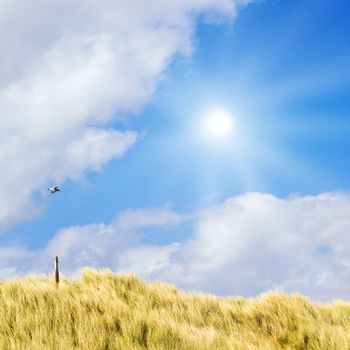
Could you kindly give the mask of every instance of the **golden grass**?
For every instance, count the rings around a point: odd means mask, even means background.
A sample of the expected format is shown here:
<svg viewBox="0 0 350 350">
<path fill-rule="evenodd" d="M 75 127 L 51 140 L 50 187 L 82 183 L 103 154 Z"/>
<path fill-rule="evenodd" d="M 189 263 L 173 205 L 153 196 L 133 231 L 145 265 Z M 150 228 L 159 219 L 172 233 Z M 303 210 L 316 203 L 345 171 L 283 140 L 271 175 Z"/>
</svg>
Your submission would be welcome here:
<svg viewBox="0 0 350 350">
<path fill-rule="evenodd" d="M 263 350 L 276 349 L 341 350 L 350 349 L 350 303 L 338 301 L 328 305 L 314 304 L 300 295 L 285 295 L 278 293 L 269 293 L 255 299 L 233 298 L 220 298 L 215 296 L 182 292 L 172 286 L 159 283 L 146 284 L 132 275 L 115 275 L 109 271 L 98 272 L 88 269 L 83 271 L 81 279 L 74 281 L 63 279 L 58 289 L 50 277 L 30 277 L 24 280 L 14 280 L 0 282 L 0 349 L 63 349 L 120 349 L 124 350 L 149 349 L 167 350 L 172 349 L 200 350 L 211 349 Z"/>
</svg>

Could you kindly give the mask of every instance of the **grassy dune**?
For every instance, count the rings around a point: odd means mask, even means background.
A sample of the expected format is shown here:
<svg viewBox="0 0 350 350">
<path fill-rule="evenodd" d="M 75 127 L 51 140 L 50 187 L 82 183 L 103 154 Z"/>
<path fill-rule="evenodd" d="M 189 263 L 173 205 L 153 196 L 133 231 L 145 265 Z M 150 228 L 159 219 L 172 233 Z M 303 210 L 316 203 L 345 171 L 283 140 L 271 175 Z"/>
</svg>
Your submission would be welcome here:
<svg viewBox="0 0 350 350">
<path fill-rule="evenodd" d="M 58 289 L 52 280 L 46 277 L 31 277 L 24 280 L 3 281 L 0 285 L 0 349 L 85 349 L 158 349 L 162 350 L 173 349 L 262 349 L 313 349 L 317 350 L 350 349 L 350 303 L 336 302 L 328 305 L 314 304 L 299 295 L 286 295 L 275 293 L 270 293 L 255 299 L 233 298 L 221 298 L 210 295 L 202 295 L 182 292 L 172 286 L 158 283 L 146 284 L 135 277 L 128 275 L 114 275 L 109 271 L 98 272 L 89 269 L 83 272 L 81 279 L 75 281 L 63 280 Z"/>
</svg>

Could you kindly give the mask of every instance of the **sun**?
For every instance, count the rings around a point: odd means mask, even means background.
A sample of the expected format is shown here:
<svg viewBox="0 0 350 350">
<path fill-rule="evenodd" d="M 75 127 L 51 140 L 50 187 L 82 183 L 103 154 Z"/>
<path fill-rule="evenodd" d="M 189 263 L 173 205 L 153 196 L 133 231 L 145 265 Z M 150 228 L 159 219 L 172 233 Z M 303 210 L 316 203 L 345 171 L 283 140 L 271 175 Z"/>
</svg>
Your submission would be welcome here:
<svg viewBox="0 0 350 350">
<path fill-rule="evenodd" d="M 231 135 L 233 131 L 234 127 L 234 120 L 232 114 L 226 110 L 214 110 L 208 113 L 204 121 L 204 131 L 210 138 L 218 140 L 223 140 L 228 139 Z"/>
</svg>

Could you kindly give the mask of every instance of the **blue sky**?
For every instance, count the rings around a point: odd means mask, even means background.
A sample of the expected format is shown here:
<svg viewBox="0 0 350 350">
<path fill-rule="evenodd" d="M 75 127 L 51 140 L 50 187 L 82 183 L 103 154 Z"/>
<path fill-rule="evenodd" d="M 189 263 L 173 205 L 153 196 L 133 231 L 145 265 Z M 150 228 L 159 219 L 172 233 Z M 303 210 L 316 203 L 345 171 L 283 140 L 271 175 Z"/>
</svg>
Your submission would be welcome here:
<svg viewBox="0 0 350 350">
<path fill-rule="evenodd" d="M 310 217 L 316 217 L 321 206 L 327 214 L 338 200 L 339 213 L 331 215 L 322 230 L 327 233 L 340 222 L 336 237 L 342 237 L 335 247 L 347 241 L 345 230 L 348 224 L 348 200 L 350 164 L 348 155 L 350 150 L 350 37 L 350 4 L 346 1 L 278 1 L 266 0 L 235 7 L 236 2 L 222 1 L 220 5 L 201 5 L 195 10 L 200 14 L 183 20 L 161 17 L 161 21 L 167 21 L 177 29 L 167 41 L 177 43 L 176 48 L 142 46 L 146 59 L 136 64 L 131 73 L 141 85 L 140 95 L 125 95 L 128 102 L 120 102 L 116 96 L 125 87 L 110 85 L 106 84 L 92 106 L 84 100 L 87 106 L 82 114 L 100 115 L 109 114 L 108 121 L 102 121 L 105 130 L 132 131 L 138 137 L 116 151 L 84 166 L 72 175 L 69 168 L 60 176 L 42 169 L 53 164 L 40 163 L 30 174 L 42 174 L 44 179 L 31 187 L 30 196 L 22 202 L 36 209 L 27 218 L 22 207 L 4 227 L 0 240 L 3 249 L 23 249 L 32 257 L 41 254 L 67 228 L 102 224 L 136 238 L 132 246 L 135 251 L 143 247 L 162 250 L 160 261 L 179 244 L 185 248 L 171 256 L 165 265 L 177 264 L 197 239 L 199 248 L 203 242 L 199 241 L 209 229 L 204 224 L 210 222 L 219 208 L 226 207 L 228 202 L 247 203 L 247 215 L 254 220 L 255 214 L 251 212 L 263 200 L 281 200 L 281 208 L 268 213 L 265 220 L 272 220 L 282 207 L 291 205 L 295 218 L 291 227 L 303 236 L 306 226 L 312 231 L 308 216 L 304 223 L 297 222 L 299 210 L 310 210 Z M 319 295 L 308 287 L 299 284 L 291 276 L 289 281 L 281 281 L 269 264 L 261 274 L 270 284 L 248 286 L 237 290 L 249 296 L 275 287 L 290 291 L 299 291 L 321 298 L 346 295 L 348 291 L 341 283 L 343 277 L 339 277 L 339 288 Z M 213 141 L 203 131 L 206 114 L 219 108 L 231 113 L 235 128 L 226 140 Z M 28 76 L 40 57 L 56 59 L 64 74 L 73 74 L 63 65 L 71 59 L 63 54 L 49 51 L 47 43 L 33 41 L 34 64 L 23 63 Z M 198 282 L 186 281 L 174 272 L 174 277 L 168 280 L 184 288 L 206 290 L 223 294 L 236 293 L 234 288 L 222 286 L 212 291 L 204 277 Z M 239 237 L 231 221 L 238 213 L 234 208 L 214 226 L 220 228 L 225 221 L 232 231 L 230 235 L 223 234 L 233 245 Z M 322 256 L 333 249 L 329 243 L 317 242 L 317 234 L 311 234 L 314 248 L 304 254 Z M 142 222 L 125 233 L 115 222 L 128 213 Z M 137 266 L 98 260 L 95 267 L 106 266 L 116 271 L 129 270 L 138 274 Z M 143 68 L 161 49 L 168 53 L 159 60 L 159 65 L 144 73 Z M 22 72 L 16 72 L 2 85 L 5 92 L 20 81 Z M 63 191 L 52 196 L 43 191 L 55 180 Z M 320 269 L 319 275 L 342 273 L 340 261 L 332 261 L 333 272 Z M 74 119 L 75 110 L 67 112 L 67 119 L 46 115 L 58 124 Z M 164 270 L 157 274 L 140 272 L 141 277 L 152 279 L 172 275 Z M 19 275 L 37 269 L 24 267 L 25 263 L 16 260 Z M 86 119 L 84 127 L 99 127 L 101 119 Z M 165 220 L 147 222 L 147 211 Z M 178 14 L 186 14 L 194 9 L 179 4 Z M 265 261 L 278 261 L 278 257 L 266 251 Z M 46 40 L 55 47 L 60 34 L 56 34 Z M 119 76 L 127 82 L 129 78 L 127 65 Z M 35 111 L 44 115 L 49 109 L 39 104 Z M 33 72 L 32 87 L 41 82 Z M 74 94 L 68 102 L 83 103 Z M 37 75 L 49 80 L 50 74 L 45 71 Z M 111 96 L 105 112 L 103 105 L 106 96 Z M 248 254 L 238 264 L 251 261 Z M 250 230 L 247 226 L 241 230 L 242 237 Z M 269 228 L 279 235 L 280 226 Z M 244 267 L 253 270 L 256 263 L 252 257 L 252 265 Z M 39 147 L 48 147 L 50 141 L 44 141 Z M 113 44 L 122 46 L 117 35 Z M 106 75 L 115 75 L 116 68 L 111 69 Z M 150 20 L 157 22 L 160 11 Z M 126 60 L 115 54 L 113 60 Z M 348 256 L 341 256 L 344 267 Z M 148 43 L 138 32 L 133 34 Z M 5 170 L 11 178 L 11 166 Z M 263 197 L 251 197 L 251 191 Z M 54 17 L 54 9 L 46 10 Z M 8 131 L 16 133 L 16 125 Z M 8 268 L 10 263 L 4 260 L 3 265 Z M 30 162 L 30 153 L 23 162 Z M 64 30 L 68 23 L 60 23 Z M 64 158 L 58 162 L 66 166 Z M 30 120 L 32 114 L 22 117 Z M 220 274 L 228 273 L 223 267 Z M 256 246 L 259 239 L 249 247 Z"/>
</svg>

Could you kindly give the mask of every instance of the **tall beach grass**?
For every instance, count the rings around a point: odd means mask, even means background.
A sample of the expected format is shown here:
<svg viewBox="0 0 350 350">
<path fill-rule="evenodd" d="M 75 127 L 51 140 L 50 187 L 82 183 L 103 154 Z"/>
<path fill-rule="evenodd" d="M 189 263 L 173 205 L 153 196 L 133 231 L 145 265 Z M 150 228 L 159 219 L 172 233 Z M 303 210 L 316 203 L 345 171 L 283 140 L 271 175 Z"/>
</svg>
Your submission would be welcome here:
<svg viewBox="0 0 350 350">
<path fill-rule="evenodd" d="M 237 297 L 221 298 L 211 295 L 181 292 L 173 286 L 160 283 L 145 283 L 131 275 L 115 275 L 108 270 L 99 272 L 87 268 L 77 280 L 61 279 L 58 289 L 52 278 L 41 276 L 0 282 L 0 349 L 63 349 L 120 349 L 124 350 L 141 349 L 157 349 L 161 350 L 174 349 L 198 350 L 213 349 L 246 349 L 253 350 L 288 349 L 343 350 L 350 349 L 350 303 L 336 301 L 330 304 L 316 304 L 299 295 L 287 295 L 271 292 L 254 299 L 246 299 Z"/>
</svg>

